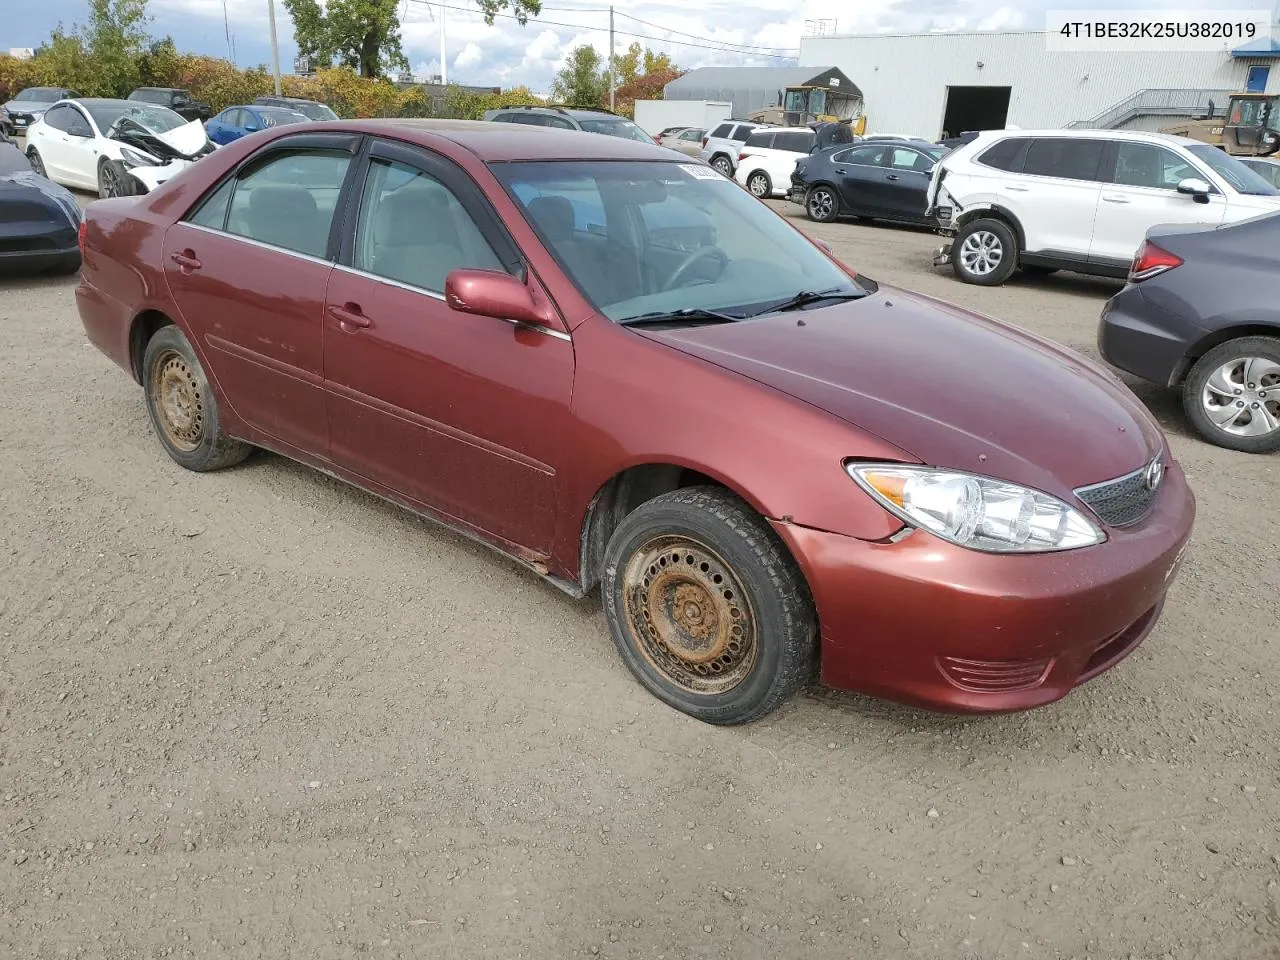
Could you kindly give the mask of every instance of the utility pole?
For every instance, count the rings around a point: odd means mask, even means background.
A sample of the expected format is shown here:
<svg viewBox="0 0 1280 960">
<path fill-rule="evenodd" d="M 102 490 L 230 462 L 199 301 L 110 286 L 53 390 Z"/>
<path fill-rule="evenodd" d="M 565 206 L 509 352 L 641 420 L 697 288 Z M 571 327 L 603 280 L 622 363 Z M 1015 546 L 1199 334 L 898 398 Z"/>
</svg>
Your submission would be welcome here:
<svg viewBox="0 0 1280 960">
<path fill-rule="evenodd" d="M 609 11 L 609 75 L 610 111 L 615 110 L 615 99 L 616 77 L 614 52 L 615 46 L 614 19 L 614 8 L 610 4 Z"/>
<path fill-rule="evenodd" d="M 446 31 L 445 24 L 446 10 L 443 1 L 440 6 L 439 29 L 440 61 L 440 70 L 441 86 L 447 85 L 447 64 L 446 41 Z"/>
<path fill-rule="evenodd" d="M 281 96 L 281 83 L 277 37 L 275 17 L 274 0 L 268 0 L 270 31 L 275 96 Z"/>
<path fill-rule="evenodd" d="M 235 60 L 229 28 L 229 21 L 226 0 L 223 0 L 224 20 L 224 27 L 229 57 L 234 65 Z"/>
</svg>

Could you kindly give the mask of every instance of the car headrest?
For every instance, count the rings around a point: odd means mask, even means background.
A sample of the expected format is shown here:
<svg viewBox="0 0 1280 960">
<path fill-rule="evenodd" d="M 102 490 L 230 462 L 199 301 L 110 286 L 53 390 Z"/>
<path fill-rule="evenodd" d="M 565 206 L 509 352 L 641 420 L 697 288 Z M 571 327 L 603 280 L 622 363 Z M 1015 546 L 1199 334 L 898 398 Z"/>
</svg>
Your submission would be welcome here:
<svg viewBox="0 0 1280 960">
<path fill-rule="evenodd" d="M 556 196 L 540 196 L 531 201 L 527 208 L 531 218 L 552 242 L 571 239 L 573 235 L 576 219 L 572 204 L 567 198 Z"/>
<path fill-rule="evenodd" d="M 457 230 L 448 201 L 442 190 L 438 188 L 411 186 L 382 197 L 374 226 L 375 241 L 381 246 L 409 246 L 433 243 L 452 243 L 457 241 Z"/>
</svg>

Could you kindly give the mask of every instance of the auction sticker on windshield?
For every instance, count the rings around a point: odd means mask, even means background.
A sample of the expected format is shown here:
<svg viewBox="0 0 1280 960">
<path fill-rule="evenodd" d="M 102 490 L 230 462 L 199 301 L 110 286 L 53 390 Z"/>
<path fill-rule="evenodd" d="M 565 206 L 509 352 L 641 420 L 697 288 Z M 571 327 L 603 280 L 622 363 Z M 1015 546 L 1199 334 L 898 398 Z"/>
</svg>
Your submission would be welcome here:
<svg viewBox="0 0 1280 960">
<path fill-rule="evenodd" d="M 728 182 L 726 178 L 713 168 L 695 165 L 680 164 L 679 168 L 689 174 L 696 179 L 709 180 L 723 180 Z"/>
</svg>

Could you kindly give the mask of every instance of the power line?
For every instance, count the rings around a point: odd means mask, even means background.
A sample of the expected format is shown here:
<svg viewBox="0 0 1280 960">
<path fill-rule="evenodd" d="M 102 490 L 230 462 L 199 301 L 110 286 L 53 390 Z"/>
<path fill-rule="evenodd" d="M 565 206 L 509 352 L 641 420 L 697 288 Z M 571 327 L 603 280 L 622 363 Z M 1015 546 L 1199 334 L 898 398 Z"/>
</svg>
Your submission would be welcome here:
<svg viewBox="0 0 1280 960">
<path fill-rule="evenodd" d="M 647 40 L 657 43 L 667 43 L 710 50 L 722 53 L 733 53 L 742 55 L 778 59 L 795 59 L 796 53 L 765 53 L 744 49 L 735 49 L 724 46 L 712 46 L 706 43 L 701 43 L 657 37 L 651 35 L 621 30 L 616 30 L 616 34 L 634 39 Z M 607 32 L 607 27 L 599 27 L 537 18 L 529 18 L 529 21 L 541 25 L 562 27 L 568 29 L 598 32 Z M 431 0 L 412 0 L 410 1 L 428 6 L 480 15 L 479 11 L 472 7 L 438 3 Z M 494 17 L 518 21 L 519 18 L 511 14 L 496 13 Z M 573 12 L 587 12 L 577 10 Z"/>
<path fill-rule="evenodd" d="M 700 40 L 704 39 L 714 43 L 724 43 L 743 48 L 743 52 L 758 52 L 773 51 L 786 52 L 790 55 L 795 55 L 799 51 L 793 51 L 789 48 L 762 47 L 756 45 L 739 43 L 731 41 L 721 41 L 702 37 L 659 25 L 625 13 L 619 10 L 616 15 L 649 27 L 669 33 Z"/>
</svg>

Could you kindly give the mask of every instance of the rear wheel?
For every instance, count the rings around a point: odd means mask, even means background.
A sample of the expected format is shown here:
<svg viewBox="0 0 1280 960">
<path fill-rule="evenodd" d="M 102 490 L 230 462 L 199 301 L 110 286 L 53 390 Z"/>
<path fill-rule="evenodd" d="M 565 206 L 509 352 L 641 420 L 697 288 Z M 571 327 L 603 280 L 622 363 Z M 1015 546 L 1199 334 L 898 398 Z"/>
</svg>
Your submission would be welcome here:
<svg viewBox="0 0 1280 960">
<path fill-rule="evenodd" d="M 724 155 L 718 155 L 712 159 L 710 165 L 719 172 L 726 177 L 732 178 L 734 172 L 730 159 Z"/>
<path fill-rule="evenodd" d="M 760 199 L 767 199 L 772 193 L 772 186 L 771 181 L 767 173 L 758 170 L 752 173 L 748 176 L 746 185 L 749 192 L 754 196 Z"/>
<path fill-rule="evenodd" d="M 1004 222 L 994 219 L 980 219 L 961 226 L 952 245 L 951 260 L 954 274 L 962 281 L 976 285 L 994 286 L 1003 284 L 1013 272 L 1017 264 L 1017 243 L 1012 231 Z"/>
<path fill-rule="evenodd" d="M 805 208 L 808 215 L 813 221 L 825 223 L 835 220 L 839 214 L 839 202 L 833 190 L 829 187 L 821 185 L 811 189 L 806 196 Z"/>
<path fill-rule="evenodd" d="M 172 459 L 189 470 L 205 472 L 232 466 L 244 460 L 252 450 L 251 446 L 225 434 L 220 424 L 216 399 L 199 362 L 186 337 L 177 326 L 169 325 L 160 328 L 151 338 L 144 353 L 142 369 L 146 406 L 156 434 Z"/>
<path fill-rule="evenodd" d="M 1262 453 L 1280 450 L 1280 340 L 1268 337 L 1243 337 L 1217 346 L 1201 357 L 1193 366 L 1183 386 L 1183 408 L 1196 431 L 1209 442 L 1228 449 L 1251 453 Z"/>
<path fill-rule="evenodd" d="M 45 166 L 39 153 L 35 147 L 30 147 L 27 151 L 27 158 L 32 169 L 37 175 L 48 178 Z"/>
<path fill-rule="evenodd" d="M 729 725 L 750 722 L 773 710 L 811 678 L 817 659 L 817 622 L 806 583 L 776 533 L 745 503 L 717 487 L 696 487 L 677 490 L 650 500 L 625 517 L 608 542 L 602 579 L 603 604 L 613 640 L 625 664 L 647 690 L 665 703 L 704 722 Z"/>
</svg>

